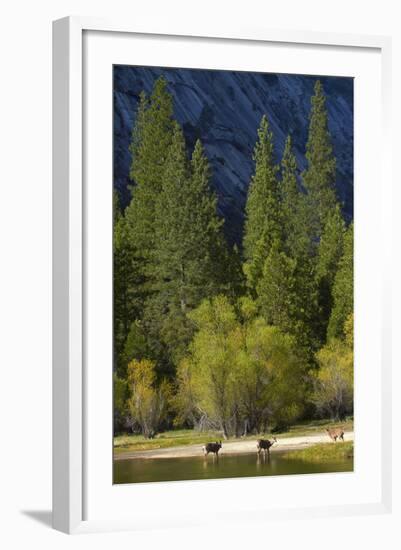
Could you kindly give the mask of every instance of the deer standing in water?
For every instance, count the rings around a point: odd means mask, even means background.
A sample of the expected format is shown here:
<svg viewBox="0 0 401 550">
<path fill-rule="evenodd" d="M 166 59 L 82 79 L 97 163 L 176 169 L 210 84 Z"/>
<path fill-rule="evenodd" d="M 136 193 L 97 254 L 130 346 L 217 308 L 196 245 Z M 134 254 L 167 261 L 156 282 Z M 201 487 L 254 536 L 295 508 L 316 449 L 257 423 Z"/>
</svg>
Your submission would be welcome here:
<svg viewBox="0 0 401 550">
<path fill-rule="evenodd" d="M 335 442 L 338 440 L 336 439 L 342 439 L 340 440 L 344 441 L 344 432 L 343 428 L 339 427 L 341 428 L 326 428 L 326 430 L 330 438 Z"/>
<path fill-rule="evenodd" d="M 221 441 L 219 442 L 211 443 L 207 443 L 206 445 L 202 447 L 205 456 L 206 456 L 210 453 L 212 453 L 216 456 L 218 457 L 219 450 L 222 448 L 222 443 Z"/>
<path fill-rule="evenodd" d="M 272 447 L 277 441 L 276 437 L 273 437 L 272 440 L 267 440 L 261 439 L 257 440 L 257 451 L 258 455 L 262 451 L 269 456 L 270 456 L 270 447 Z"/>
</svg>

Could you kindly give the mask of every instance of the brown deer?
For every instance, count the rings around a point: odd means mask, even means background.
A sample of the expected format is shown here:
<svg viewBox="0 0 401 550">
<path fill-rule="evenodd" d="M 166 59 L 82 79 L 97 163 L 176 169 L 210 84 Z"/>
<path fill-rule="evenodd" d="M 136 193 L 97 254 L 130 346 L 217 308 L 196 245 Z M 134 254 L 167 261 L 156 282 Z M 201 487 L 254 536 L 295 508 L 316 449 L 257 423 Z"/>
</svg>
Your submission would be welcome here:
<svg viewBox="0 0 401 550">
<path fill-rule="evenodd" d="M 326 430 L 330 438 L 335 442 L 338 440 L 336 439 L 342 439 L 340 440 L 344 441 L 344 431 L 342 427 L 338 427 L 340 428 L 326 428 Z"/>
<path fill-rule="evenodd" d="M 273 437 L 272 440 L 267 440 L 261 439 L 257 440 L 257 451 L 258 455 L 262 451 L 270 456 L 270 447 L 272 447 L 277 441 L 276 437 Z"/>
<path fill-rule="evenodd" d="M 208 443 L 204 446 L 202 448 L 205 456 L 206 456 L 210 453 L 213 453 L 218 457 L 219 450 L 222 448 L 222 443 L 221 441 L 219 442 L 216 441 L 215 443 Z"/>
</svg>

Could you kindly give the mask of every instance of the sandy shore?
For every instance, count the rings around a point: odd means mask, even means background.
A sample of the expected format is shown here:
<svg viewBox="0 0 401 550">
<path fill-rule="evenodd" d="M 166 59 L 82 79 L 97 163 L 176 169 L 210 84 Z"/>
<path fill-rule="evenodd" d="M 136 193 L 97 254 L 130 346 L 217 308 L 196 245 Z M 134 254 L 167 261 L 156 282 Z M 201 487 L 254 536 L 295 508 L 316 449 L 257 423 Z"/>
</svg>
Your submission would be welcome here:
<svg viewBox="0 0 401 550">
<path fill-rule="evenodd" d="M 203 456 L 202 445 L 197 444 L 193 445 L 181 446 L 143 451 L 132 451 L 122 452 L 114 455 L 114 460 L 141 459 L 164 458 L 171 458 Z M 278 442 L 271 448 L 271 452 L 288 451 L 302 449 L 318 443 L 330 443 L 331 441 L 326 432 L 321 433 L 305 436 L 281 438 L 283 439 L 278 438 Z M 223 441 L 222 448 L 219 454 L 222 455 L 243 454 L 256 452 L 256 440 L 250 440 Z M 354 431 L 345 432 L 345 441 L 354 441 Z"/>
</svg>

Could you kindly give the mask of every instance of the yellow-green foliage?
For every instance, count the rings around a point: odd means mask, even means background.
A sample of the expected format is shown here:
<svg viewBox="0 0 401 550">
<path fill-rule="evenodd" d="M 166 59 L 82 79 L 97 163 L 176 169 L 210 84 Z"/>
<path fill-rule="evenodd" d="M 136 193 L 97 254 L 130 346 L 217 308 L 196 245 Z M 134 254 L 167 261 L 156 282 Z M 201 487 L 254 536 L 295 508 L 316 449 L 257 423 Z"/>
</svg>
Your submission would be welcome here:
<svg viewBox="0 0 401 550">
<path fill-rule="evenodd" d="M 190 316 L 198 328 L 190 348 L 190 354 L 180 365 L 178 371 L 178 391 L 176 403 L 181 413 L 181 417 L 191 411 L 193 417 L 200 416 L 206 417 L 215 427 L 221 429 L 226 436 L 241 433 L 247 428 L 262 431 L 274 420 L 278 422 L 290 422 L 299 415 L 304 395 L 303 375 L 305 374 L 305 366 L 296 353 L 293 339 L 275 327 L 267 325 L 263 318 L 251 318 L 252 304 L 244 299 L 240 305 L 243 317 L 248 317 L 247 321 L 242 323 L 237 319 L 234 308 L 224 296 L 219 296 L 211 300 L 205 300 Z"/>
<path fill-rule="evenodd" d="M 333 419 L 338 419 L 341 414 L 352 411 L 353 395 L 353 349 L 348 346 L 345 342 L 338 340 L 331 340 L 328 344 L 321 349 L 316 355 L 320 368 L 314 376 L 315 388 L 313 399 L 318 408 L 330 414 Z"/>
<path fill-rule="evenodd" d="M 220 296 L 211 301 L 205 300 L 190 316 L 195 323 L 198 329 L 191 346 L 192 379 L 196 404 L 200 411 L 212 419 L 216 419 L 224 432 L 228 434 L 229 429 L 227 423 L 232 415 L 235 397 L 235 385 L 236 355 L 238 351 L 238 329 L 234 310 L 225 297 Z"/>
<path fill-rule="evenodd" d="M 114 374 L 113 380 L 114 390 L 114 407 L 118 412 L 119 414 L 123 414 L 126 404 L 128 389 L 127 381 L 121 378 Z"/>
<path fill-rule="evenodd" d="M 164 419 L 167 414 L 171 391 L 169 384 L 164 380 L 155 388 L 155 362 L 146 359 L 140 360 L 135 360 L 131 361 L 128 366 L 128 384 L 130 396 L 128 400 L 128 407 L 132 418 L 141 428 L 143 434 L 147 437 L 152 435 L 159 428 L 160 422 Z"/>
<path fill-rule="evenodd" d="M 178 426 L 185 424 L 188 420 L 192 425 L 196 423 L 197 411 L 193 381 L 191 374 L 191 363 L 190 358 L 186 357 L 180 363 L 177 368 L 176 379 L 177 377 L 177 390 L 172 400 L 172 404 L 176 414 L 174 421 L 174 424 Z"/>
<path fill-rule="evenodd" d="M 346 344 L 349 348 L 349 349 L 353 350 L 354 342 L 354 315 L 352 312 L 347 318 L 344 325 L 344 335 Z"/>
</svg>

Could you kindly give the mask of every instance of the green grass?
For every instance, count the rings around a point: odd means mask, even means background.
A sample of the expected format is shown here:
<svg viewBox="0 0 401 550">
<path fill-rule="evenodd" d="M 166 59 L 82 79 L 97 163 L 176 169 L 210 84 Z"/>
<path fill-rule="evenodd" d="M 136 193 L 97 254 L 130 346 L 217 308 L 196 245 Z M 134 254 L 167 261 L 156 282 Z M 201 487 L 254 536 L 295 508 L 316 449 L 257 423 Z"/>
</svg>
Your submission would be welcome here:
<svg viewBox="0 0 401 550">
<path fill-rule="evenodd" d="M 194 430 L 171 430 L 156 435 L 155 439 L 145 439 L 142 435 L 130 434 L 119 435 L 114 438 L 114 452 L 118 453 L 130 451 L 139 451 L 161 449 L 170 447 L 183 446 L 203 443 L 223 439 L 220 432 L 198 432 Z M 353 420 L 348 420 L 338 424 L 333 424 L 326 420 L 310 422 L 305 422 L 292 426 L 289 430 L 274 434 L 278 439 L 281 437 L 293 437 L 310 435 L 320 433 L 324 431 L 326 427 L 342 426 L 346 431 L 353 430 Z M 255 439 L 259 437 L 267 437 L 272 434 L 252 434 L 240 440 Z M 229 440 L 234 441 L 235 437 Z"/>
<path fill-rule="evenodd" d="M 287 431 L 279 432 L 274 434 L 277 438 L 282 437 L 294 437 L 310 435 L 317 434 L 324 432 L 326 428 L 331 427 L 342 427 L 346 431 L 352 431 L 354 427 L 353 424 L 353 419 L 349 418 L 345 422 L 333 423 L 327 419 L 323 420 L 316 420 L 312 422 L 310 421 L 297 424 L 290 427 Z"/>
<path fill-rule="evenodd" d="M 302 450 L 290 451 L 283 456 L 289 459 L 298 459 L 310 462 L 322 463 L 323 462 L 340 462 L 347 459 L 353 459 L 353 454 L 354 448 L 353 441 L 346 441 L 344 442 L 333 442 L 314 445 Z"/>
<path fill-rule="evenodd" d="M 170 447 L 183 446 L 203 443 L 209 441 L 214 441 L 222 439 L 221 433 L 215 432 L 199 432 L 192 430 L 173 430 L 157 434 L 154 439 L 146 439 L 140 435 L 129 434 L 116 436 L 114 439 L 114 450 L 116 453 L 128 451 L 137 451 L 161 449 Z"/>
</svg>

